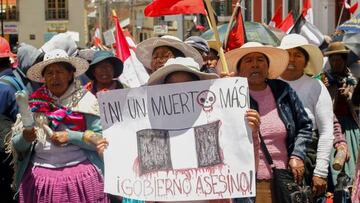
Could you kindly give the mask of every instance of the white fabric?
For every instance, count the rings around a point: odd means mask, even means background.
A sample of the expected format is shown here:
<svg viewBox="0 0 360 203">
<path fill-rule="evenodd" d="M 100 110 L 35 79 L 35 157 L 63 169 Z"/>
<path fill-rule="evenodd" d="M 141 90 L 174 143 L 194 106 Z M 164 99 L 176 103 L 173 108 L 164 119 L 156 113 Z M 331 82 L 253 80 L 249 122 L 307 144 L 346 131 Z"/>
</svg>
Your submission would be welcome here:
<svg viewBox="0 0 360 203">
<path fill-rule="evenodd" d="M 333 112 L 332 101 L 329 93 L 327 89 L 322 82 L 309 77 L 304 75 L 297 80 L 293 81 L 288 81 L 281 79 L 288 82 L 291 87 L 295 90 L 298 95 L 304 106 L 306 111 L 311 119 L 313 123 L 313 130 L 318 130 L 319 134 L 319 139 L 317 151 L 316 166 L 314 171 L 314 175 L 322 177 L 327 177 L 331 151 L 334 137 L 333 132 Z"/>
</svg>

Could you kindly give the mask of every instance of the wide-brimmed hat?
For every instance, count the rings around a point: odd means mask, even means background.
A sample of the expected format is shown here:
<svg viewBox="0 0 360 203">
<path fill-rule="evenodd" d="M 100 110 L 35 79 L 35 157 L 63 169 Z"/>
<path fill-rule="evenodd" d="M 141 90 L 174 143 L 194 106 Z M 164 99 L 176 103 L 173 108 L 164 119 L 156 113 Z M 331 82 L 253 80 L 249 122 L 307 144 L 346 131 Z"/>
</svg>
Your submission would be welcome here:
<svg viewBox="0 0 360 203">
<path fill-rule="evenodd" d="M 345 47 L 344 43 L 340 42 L 337 41 L 337 42 L 330 43 L 330 44 L 324 53 L 325 56 L 328 56 L 334 54 L 348 54 L 350 51 Z"/>
<path fill-rule="evenodd" d="M 280 45 L 281 46 L 277 47 L 285 50 L 296 48 L 300 48 L 299 47 L 306 51 L 309 57 L 309 61 L 308 61 L 304 70 L 305 73 L 313 75 L 316 75 L 321 72 L 323 64 L 323 56 L 321 51 L 317 46 L 310 44 L 306 38 L 298 34 L 290 34 L 285 36 L 282 40 Z"/>
<path fill-rule="evenodd" d="M 138 44 L 135 52 L 137 57 L 142 64 L 147 68 L 151 69 L 151 63 L 153 50 L 158 47 L 165 46 L 173 47 L 181 52 L 187 57 L 194 58 L 195 61 L 201 66 L 203 65 L 203 61 L 202 57 L 198 51 L 194 48 L 187 44 L 186 44 L 179 39 L 173 36 L 165 35 L 166 36 L 150 38 Z"/>
<path fill-rule="evenodd" d="M 255 42 L 247 42 L 241 47 L 230 51 L 225 53 L 226 63 L 227 61 L 229 72 L 237 72 L 237 67 L 240 60 L 246 55 L 250 53 L 262 53 L 267 57 L 269 61 L 268 78 L 271 79 L 275 79 L 279 77 L 284 71 L 287 67 L 289 59 L 288 52 L 282 49 L 262 45 L 261 43 Z M 218 69 L 222 71 L 222 64 L 218 63 Z"/>
<path fill-rule="evenodd" d="M 62 62 L 68 63 L 72 65 L 75 69 L 74 76 L 77 77 L 85 73 L 88 68 L 89 65 L 87 61 L 81 58 L 75 57 L 69 57 L 67 53 L 64 50 L 60 49 L 56 49 L 46 53 L 45 53 L 43 61 L 36 64 L 29 68 L 27 72 L 27 77 L 31 80 L 36 82 L 43 83 L 44 82 L 44 78 L 42 75 L 44 68 L 51 64 Z"/>
<path fill-rule="evenodd" d="M 90 78 L 88 79 L 94 80 L 95 78 L 93 74 L 93 71 L 97 64 L 101 62 L 106 60 L 110 62 L 113 66 L 114 70 L 114 78 L 116 78 L 120 76 L 122 74 L 123 70 L 123 64 L 121 60 L 116 57 L 115 56 L 112 52 L 108 51 L 99 51 L 95 52 L 93 59 L 90 65 L 88 70 L 86 71 L 86 75 Z"/>
<path fill-rule="evenodd" d="M 167 61 L 164 66 L 157 70 L 152 74 L 151 75 L 148 81 L 148 85 L 164 84 L 164 79 L 170 74 L 174 72 L 188 72 L 193 74 L 199 77 L 200 80 L 215 79 L 220 77 L 216 74 L 212 73 L 204 73 L 200 71 L 200 67 L 198 63 L 193 60 L 195 59 L 187 57 L 186 58 L 182 57 L 178 57 L 176 58 L 172 58 Z"/>
</svg>

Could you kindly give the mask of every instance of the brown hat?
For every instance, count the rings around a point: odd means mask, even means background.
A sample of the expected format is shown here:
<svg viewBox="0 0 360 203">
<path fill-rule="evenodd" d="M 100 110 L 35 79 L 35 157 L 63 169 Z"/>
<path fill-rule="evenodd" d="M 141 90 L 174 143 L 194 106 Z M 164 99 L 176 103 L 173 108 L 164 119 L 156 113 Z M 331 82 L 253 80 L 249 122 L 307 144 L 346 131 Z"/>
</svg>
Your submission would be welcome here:
<svg viewBox="0 0 360 203">
<path fill-rule="evenodd" d="M 327 50 L 324 54 L 326 56 L 328 56 L 334 54 L 348 54 L 350 51 L 346 49 L 345 45 L 341 42 L 333 42 L 332 44 L 331 42 Z"/>
</svg>

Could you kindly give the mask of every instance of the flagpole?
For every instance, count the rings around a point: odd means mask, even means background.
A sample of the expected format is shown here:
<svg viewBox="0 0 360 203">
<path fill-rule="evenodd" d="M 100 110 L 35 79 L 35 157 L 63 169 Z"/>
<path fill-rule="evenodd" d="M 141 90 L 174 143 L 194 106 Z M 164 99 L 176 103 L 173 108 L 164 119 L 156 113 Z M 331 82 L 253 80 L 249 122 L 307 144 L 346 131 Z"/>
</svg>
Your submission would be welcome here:
<svg viewBox="0 0 360 203">
<path fill-rule="evenodd" d="M 232 25 L 232 24 L 234 20 L 235 16 L 238 11 L 238 9 L 242 9 L 240 7 L 241 0 L 238 0 L 238 2 L 236 4 L 233 12 L 228 25 L 226 33 L 224 40 L 224 47 L 226 51 L 228 40 L 229 35 Z"/>
<path fill-rule="evenodd" d="M 343 4 L 340 14 L 337 25 L 337 28 L 339 26 L 341 21 L 344 9 L 345 5 Z"/>
<path fill-rule="evenodd" d="M 222 71 L 228 73 L 229 73 L 227 64 L 225 58 L 224 51 L 222 47 L 221 40 L 220 42 L 219 34 L 217 28 L 215 19 L 214 14 L 212 11 L 213 9 L 212 8 L 210 0 L 205 0 L 206 6 L 209 12 L 210 10 L 211 12 L 208 14 L 210 18 L 210 24 L 211 22 L 213 33 L 214 31 L 215 39 L 220 46 L 218 51 L 219 51 L 220 60 L 222 65 Z"/>
</svg>

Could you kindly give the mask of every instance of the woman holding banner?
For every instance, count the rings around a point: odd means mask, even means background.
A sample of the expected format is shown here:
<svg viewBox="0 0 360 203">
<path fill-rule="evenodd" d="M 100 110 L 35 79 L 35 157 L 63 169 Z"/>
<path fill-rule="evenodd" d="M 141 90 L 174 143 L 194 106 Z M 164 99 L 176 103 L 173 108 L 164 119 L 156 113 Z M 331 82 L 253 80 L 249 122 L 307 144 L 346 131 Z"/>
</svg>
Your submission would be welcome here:
<svg viewBox="0 0 360 203">
<path fill-rule="evenodd" d="M 295 179 L 298 183 L 302 180 L 304 172 L 304 163 L 306 146 L 311 142 L 312 124 L 300 100 L 292 88 L 284 82 L 276 80 L 287 67 L 289 56 L 287 52 L 278 48 L 266 47 L 259 43 L 255 42 L 250 42 L 245 44 L 240 48 L 229 51 L 225 54 L 231 75 L 246 77 L 248 80 L 250 92 L 250 104 L 251 108 L 257 110 L 260 115 L 258 131 L 270 153 L 276 168 L 283 169 L 287 168 L 291 169 Z M 268 203 L 266 202 L 276 202 L 272 192 L 274 188 L 271 187 L 272 176 L 272 172 L 271 168 L 259 147 L 255 146 L 255 150 L 259 152 L 259 156 L 255 158 L 259 161 L 257 169 L 256 202 Z M 244 198 L 236 201 L 239 202 L 244 202 Z"/>
<path fill-rule="evenodd" d="M 13 135 L 9 147 L 13 149 L 15 165 L 15 186 L 18 190 L 19 202 L 110 202 L 104 191 L 104 187 L 102 175 L 103 171 L 103 161 L 96 152 L 95 142 L 87 138 L 101 136 L 102 131 L 97 101 L 94 95 L 84 89 L 76 78 L 87 70 L 88 64 L 86 60 L 75 57 L 69 57 L 65 51 L 57 49 L 46 53 L 43 61 L 32 66 L 27 73 L 28 78 L 35 82 L 44 83 L 44 85 L 33 93 L 28 101 L 27 95 L 21 94 L 17 96 L 21 117 L 19 117 L 13 129 Z M 30 114 L 28 108 L 32 109 Z"/>
</svg>

